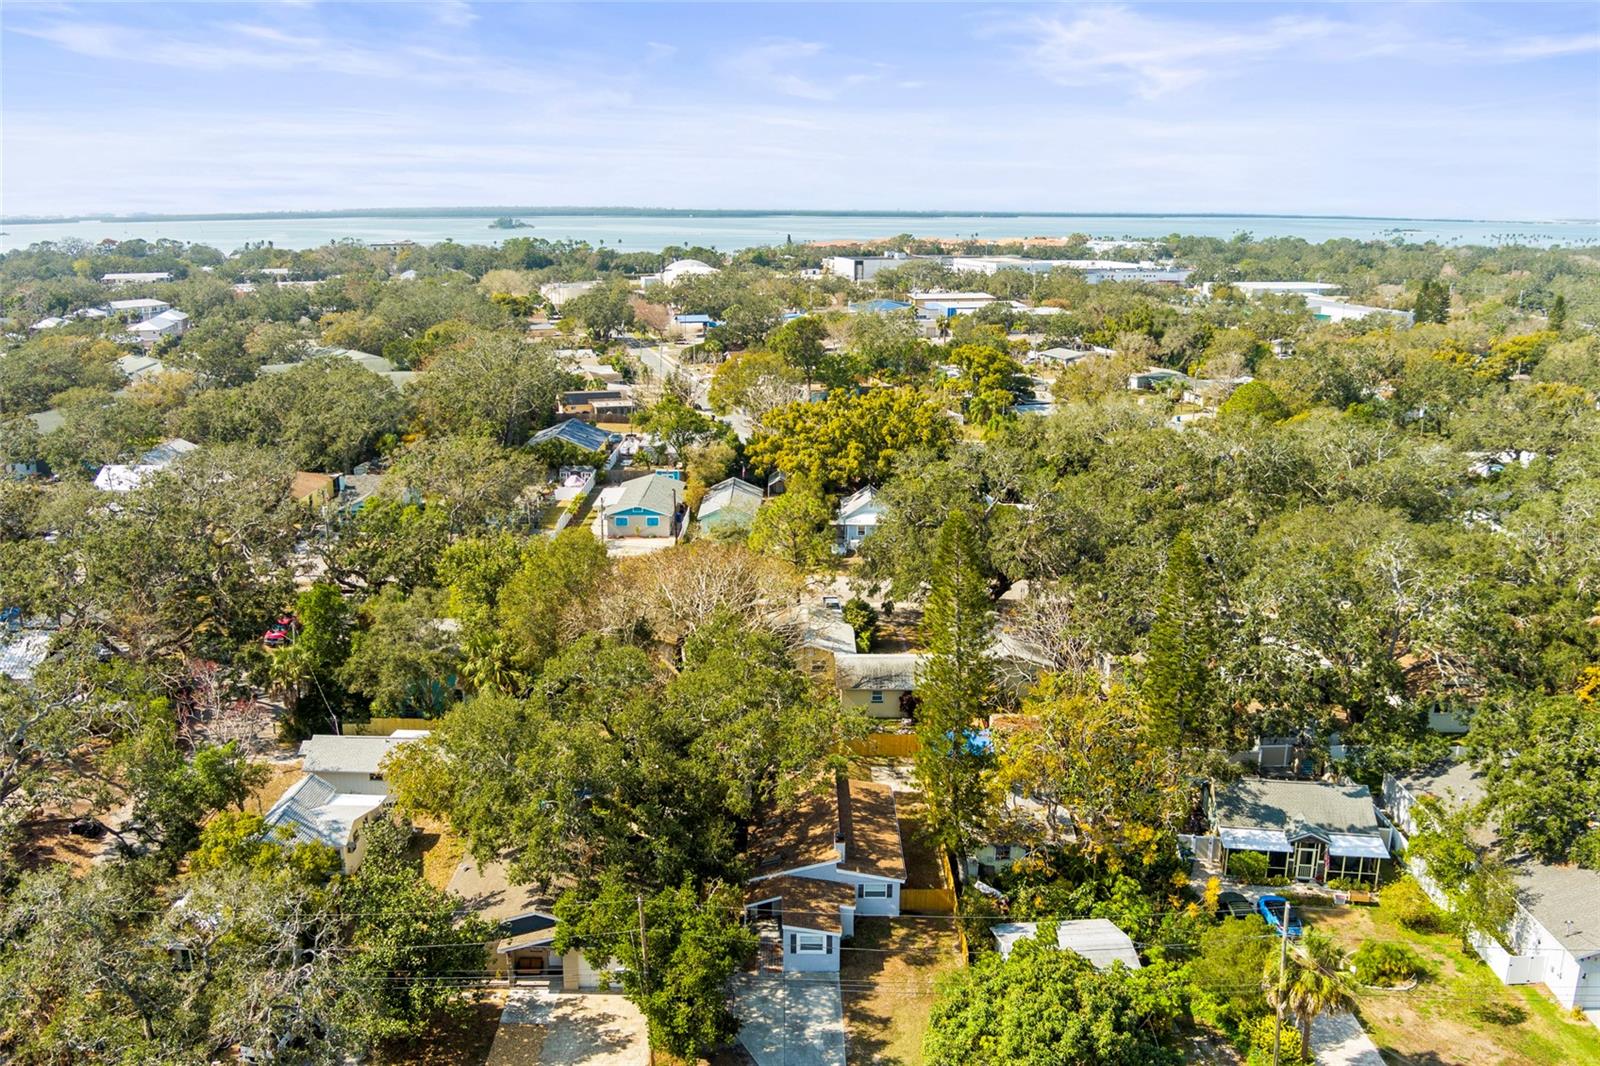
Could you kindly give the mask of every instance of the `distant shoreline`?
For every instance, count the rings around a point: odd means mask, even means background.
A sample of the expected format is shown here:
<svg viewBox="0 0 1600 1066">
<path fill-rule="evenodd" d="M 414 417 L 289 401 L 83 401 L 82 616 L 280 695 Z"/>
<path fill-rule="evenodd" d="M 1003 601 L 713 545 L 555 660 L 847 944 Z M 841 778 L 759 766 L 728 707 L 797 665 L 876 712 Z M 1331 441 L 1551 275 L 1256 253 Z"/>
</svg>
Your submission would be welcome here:
<svg viewBox="0 0 1600 1066">
<path fill-rule="evenodd" d="M 93 222 L 122 223 L 223 221 L 270 221 L 354 218 L 494 218 L 507 215 L 556 216 L 697 218 L 757 218 L 780 217 L 823 218 L 904 218 L 911 220 L 950 218 L 1046 218 L 1215 219 L 1312 220 L 1540 225 L 1565 224 L 1600 224 L 1595 219 L 1513 219 L 1241 212 L 1055 211 L 874 210 L 665 208 L 557 206 L 464 206 L 456 207 L 408 207 L 281 211 L 194 213 L 84 213 L 64 215 L 0 215 L 0 225 L 27 225 Z"/>
</svg>

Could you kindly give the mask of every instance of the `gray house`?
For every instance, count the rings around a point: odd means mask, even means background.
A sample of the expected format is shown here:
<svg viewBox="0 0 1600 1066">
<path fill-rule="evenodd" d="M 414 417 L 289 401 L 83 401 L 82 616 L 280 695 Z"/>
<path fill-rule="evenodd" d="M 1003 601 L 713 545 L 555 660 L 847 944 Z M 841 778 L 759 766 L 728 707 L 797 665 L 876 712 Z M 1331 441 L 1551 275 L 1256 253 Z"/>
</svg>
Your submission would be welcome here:
<svg viewBox="0 0 1600 1066">
<path fill-rule="evenodd" d="M 1321 883 L 1333 879 L 1358 879 L 1376 885 L 1383 862 L 1391 857 L 1386 843 L 1388 832 L 1379 821 L 1374 801 L 1368 789 L 1362 785 L 1249 778 L 1215 787 L 1208 798 L 1209 823 L 1221 847 L 1224 869 L 1234 852 L 1262 853 L 1268 860 L 1268 875 Z"/>
</svg>

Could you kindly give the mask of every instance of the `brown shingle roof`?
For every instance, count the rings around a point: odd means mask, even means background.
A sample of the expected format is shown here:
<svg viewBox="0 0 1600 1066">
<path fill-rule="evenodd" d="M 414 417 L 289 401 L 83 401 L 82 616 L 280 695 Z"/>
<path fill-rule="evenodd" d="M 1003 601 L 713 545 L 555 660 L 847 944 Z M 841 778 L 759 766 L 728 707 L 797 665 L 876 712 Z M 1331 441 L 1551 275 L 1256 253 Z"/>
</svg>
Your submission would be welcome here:
<svg viewBox="0 0 1600 1066">
<path fill-rule="evenodd" d="M 841 780 L 839 787 L 841 818 L 846 839 L 846 858 L 838 864 L 841 869 L 880 876 L 903 882 L 906 878 L 906 868 L 899 829 L 896 800 L 890 786 L 874 782 Z"/>
<path fill-rule="evenodd" d="M 784 925 L 842 935 L 841 906 L 854 906 L 855 890 L 851 884 L 805 877 L 784 875 L 755 882 L 746 889 L 745 898 L 747 906 L 776 898 L 780 901 L 779 912 Z"/>
<path fill-rule="evenodd" d="M 838 858 L 835 842 L 839 827 L 838 790 L 820 783 L 795 803 L 771 813 L 751 830 L 748 854 L 754 866 L 755 877 L 768 876 L 794 869 L 834 862 Z"/>
<path fill-rule="evenodd" d="M 894 796 L 890 786 L 838 777 L 831 788 L 821 783 L 796 803 L 773 813 L 752 830 L 748 854 L 754 865 L 754 875 L 759 878 L 813 866 L 837 863 L 840 869 L 904 881 L 906 874 Z M 846 858 L 840 862 L 837 844 L 843 842 Z"/>
</svg>

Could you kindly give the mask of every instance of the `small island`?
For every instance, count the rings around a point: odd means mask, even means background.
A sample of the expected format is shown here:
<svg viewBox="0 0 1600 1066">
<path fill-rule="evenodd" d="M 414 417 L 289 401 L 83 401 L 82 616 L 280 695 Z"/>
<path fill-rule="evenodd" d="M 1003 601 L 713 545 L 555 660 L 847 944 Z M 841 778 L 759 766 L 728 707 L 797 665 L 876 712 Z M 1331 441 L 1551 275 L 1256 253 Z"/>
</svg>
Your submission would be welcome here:
<svg viewBox="0 0 1600 1066">
<path fill-rule="evenodd" d="M 533 228 L 530 224 L 520 219 L 509 217 L 500 217 L 495 219 L 489 224 L 489 228 L 496 229 L 508 229 Z"/>
</svg>

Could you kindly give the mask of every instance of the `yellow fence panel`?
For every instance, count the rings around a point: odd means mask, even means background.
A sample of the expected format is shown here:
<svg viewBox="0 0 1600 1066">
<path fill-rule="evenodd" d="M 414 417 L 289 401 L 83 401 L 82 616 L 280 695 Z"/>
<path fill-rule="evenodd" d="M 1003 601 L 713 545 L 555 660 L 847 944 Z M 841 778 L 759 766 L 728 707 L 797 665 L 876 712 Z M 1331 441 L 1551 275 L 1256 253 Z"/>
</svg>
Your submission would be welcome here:
<svg viewBox="0 0 1600 1066">
<path fill-rule="evenodd" d="M 417 718 L 382 717 L 372 719 L 363 723 L 347 723 L 342 728 L 343 735 L 380 736 L 387 736 L 399 730 L 430 730 L 438 724 L 436 720 Z"/>
<path fill-rule="evenodd" d="M 847 747 L 857 755 L 873 757 L 913 757 L 920 749 L 920 739 L 914 734 L 882 733 L 871 733 L 864 737 L 847 741 Z"/>
</svg>

